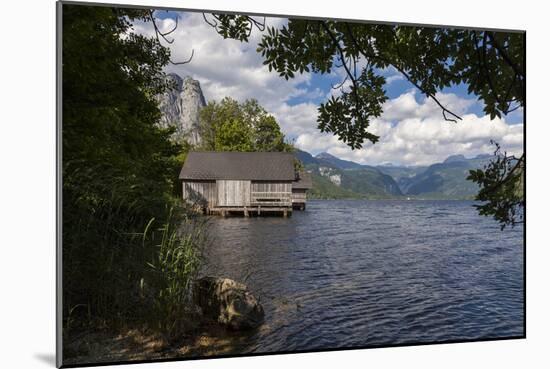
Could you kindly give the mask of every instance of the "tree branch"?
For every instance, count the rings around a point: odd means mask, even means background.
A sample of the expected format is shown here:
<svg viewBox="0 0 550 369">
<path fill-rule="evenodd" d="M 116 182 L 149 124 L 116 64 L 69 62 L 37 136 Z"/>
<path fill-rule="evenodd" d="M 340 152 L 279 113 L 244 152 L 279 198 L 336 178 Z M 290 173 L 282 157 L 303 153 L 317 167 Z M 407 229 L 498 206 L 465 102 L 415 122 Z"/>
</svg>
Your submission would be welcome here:
<svg viewBox="0 0 550 369">
<path fill-rule="evenodd" d="M 503 58 L 510 67 L 514 70 L 515 74 L 523 78 L 525 78 L 525 74 L 523 70 L 521 70 L 517 64 L 513 62 L 506 52 L 497 41 L 492 32 L 485 32 L 489 35 L 488 36 L 490 39 L 492 44 L 502 56 Z"/>
<path fill-rule="evenodd" d="M 335 90 L 340 89 L 345 83 L 349 78 L 350 77 L 346 75 L 346 76 L 342 82 L 336 85 L 332 85 L 331 83 L 331 88 Z"/>
<path fill-rule="evenodd" d="M 513 168 L 506 173 L 503 178 L 499 180 L 496 184 L 486 190 L 493 192 L 504 185 L 505 184 L 510 181 L 511 178 L 514 178 L 515 174 L 513 173 L 520 169 L 521 162 L 522 163 L 523 163 L 525 159 L 525 154 L 521 154 L 523 155 L 518 159 L 514 157 L 516 156 L 512 157 L 517 161 Z M 505 158 L 511 159 L 512 158 L 504 156 L 506 157 Z"/>
<path fill-rule="evenodd" d="M 354 75 L 352 74 L 345 61 L 345 54 L 338 41 L 330 29 L 324 21 L 320 21 L 323 28 L 327 33 L 333 42 L 334 45 L 337 49 L 340 55 L 340 59 L 346 72 L 354 87 L 352 91 L 356 105 L 357 110 L 359 110 L 359 99 L 357 93 L 358 88 L 357 81 Z"/>
<path fill-rule="evenodd" d="M 503 106 L 507 105 L 502 102 L 495 89 L 489 71 L 487 64 L 487 39 L 488 37 L 487 32 L 484 32 L 482 43 L 482 53 L 478 46 L 477 37 L 477 32 L 474 31 L 475 39 L 475 44 L 476 50 L 478 54 L 478 62 L 480 69 L 484 70 L 485 77 L 490 88 L 492 94 L 495 100 L 498 104 Z"/>
<path fill-rule="evenodd" d="M 509 108 L 508 107 L 507 112 L 506 114 L 510 113 L 520 108 L 521 107 L 522 107 L 521 103 L 518 104 L 518 105 L 511 109 Z"/>
<path fill-rule="evenodd" d="M 265 15 L 263 18 L 263 22 L 260 22 L 249 16 L 247 16 L 248 21 L 256 27 L 260 32 L 263 32 L 265 30 L 266 24 L 266 19 Z"/>
<path fill-rule="evenodd" d="M 156 23 L 156 20 L 154 16 L 154 10 L 149 10 L 149 17 L 153 25 L 155 33 L 156 38 L 158 43 L 161 44 L 161 38 L 167 42 L 168 44 L 172 44 L 174 41 L 174 39 L 169 40 L 166 36 L 172 33 L 177 29 L 178 25 L 178 18 L 176 18 L 176 23 L 173 29 L 169 31 L 162 33 Z M 193 49 L 190 56 L 188 60 L 179 62 L 174 62 L 170 57 L 169 62 L 174 65 L 182 65 L 190 63 L 194 55 L 194 49 Z"/>
<path fill-rule="evenodd" d="M 182 65 L 187 64 L 191 62 L 194 56 L 194 50 L 193 48 L 190 57 L 189 56 L 188 60 L 179 62 L 175 62 L 171 60 L 170 61 L 171 64 L 176 65 Z"/>
<path fill-rule="evenodd" d="M 206 14 L 207 13 L 202 13 L 204 19 L 207 24 L 208 24 L 212 27 L 217 29 L 217 22 L 215 21 L 211 22 L 207 19 Z"/>
<path fill-rule="evenodd" d="M 397 69 L 406 79 L 424 94 L 429 97 L 441 108 L 444 119 L 452 122 L 457 123 L 457 119 L 462 120 L 462 118 L 448 109 L 437 99 L 435 95 L 428 92 L 417 83 L 412 78 L 405 70 L 395 63 L 388 60 L 379 55 L 373 55 L 369 54 L 361 47 L 353 34 L 353 31 L 348 23 L 346 21 L 347 32 L 351 40 L 359 52 L 367 59 L 371 58 L 379 60 L 385 64 L 390 65 Z M 401 58 L 398 48 L 397 43 L 396 44 L 396 50 L 400 58 Z M 450 114 L 452 116 L 456 118 L 456 119 L 448 118 L 446 114 Z M 395 32 L 393 37 L 396 37 Z"/>
</svg>

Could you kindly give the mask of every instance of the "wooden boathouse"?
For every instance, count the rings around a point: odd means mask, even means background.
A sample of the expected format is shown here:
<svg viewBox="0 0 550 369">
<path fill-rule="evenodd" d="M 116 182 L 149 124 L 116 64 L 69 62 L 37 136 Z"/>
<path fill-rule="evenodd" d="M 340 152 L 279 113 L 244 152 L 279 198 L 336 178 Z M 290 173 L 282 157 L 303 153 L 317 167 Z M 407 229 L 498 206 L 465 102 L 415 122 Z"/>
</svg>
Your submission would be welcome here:
<svg viewBox="0 0 550 369">
<path fill-rule="evenodd" d="M 312 188 L 312 181 L 311 174 L 305 171 L 300 171 L 297 179 L 293 182 L 292 187 L 292 205 L 293 209 L 305 210 L 307 197 L 307 191 Z"/>
<path fill-rule="evenodd" d="M 223 216 L 235 213 L 246 216 L 274 213 L 286 216 L 291 215 L 293 207 L 293 184 L 298 180 L 294 166 L 294 157 L 293 153 L 275 152 L 190 152 L 181 170 L 179 177 L 182 181 L 184 199 L 207 214 L 219 214 Z"/>
</svg>

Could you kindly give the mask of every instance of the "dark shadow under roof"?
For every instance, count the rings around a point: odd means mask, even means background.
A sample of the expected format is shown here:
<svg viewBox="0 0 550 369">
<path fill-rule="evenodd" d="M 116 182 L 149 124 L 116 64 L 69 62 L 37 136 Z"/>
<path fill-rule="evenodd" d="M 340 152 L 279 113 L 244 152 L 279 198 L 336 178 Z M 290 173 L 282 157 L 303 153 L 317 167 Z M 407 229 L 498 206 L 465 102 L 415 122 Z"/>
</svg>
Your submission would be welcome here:
<svg viewBox="0 0 550 369">
<path fill-rule="evenodd" d="M 299 175 L 299 179 L 297 181 L 293 182 L 292 187 L 294 189 L 311 189 L 312 187 L 312 180 L 311 173 L 304 171 L 300 171 Z"/>
<path fill-rule="evenodd" d="M 291 153 L 277 152 L 190 152 L 180 173 L 179 178 L 185 180 L 238 180 L 295 181 L 294 160 L 294 155 Z"/>
</svg>

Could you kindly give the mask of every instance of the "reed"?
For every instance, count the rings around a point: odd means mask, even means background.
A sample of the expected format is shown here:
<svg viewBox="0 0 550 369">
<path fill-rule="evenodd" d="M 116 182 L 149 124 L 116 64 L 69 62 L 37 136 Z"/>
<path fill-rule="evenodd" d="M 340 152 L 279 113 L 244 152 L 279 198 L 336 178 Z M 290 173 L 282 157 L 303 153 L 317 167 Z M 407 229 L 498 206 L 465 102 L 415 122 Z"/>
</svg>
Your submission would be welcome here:
<svg viewBox="0 0 550 369">
<path fill-rule="evenodd" d="M 171 211 L 168 220 L 157 231 L 160 235 L 156 243 L 154 232 L 144 232 L 143 242 L 153 242 L 155 249 L 152 262 L 147 263 L 151 271 L 152 297 L 154 303 L 152 313 L 152 325 L 169 340 L 175 339 L 196 327 L 198 312 L 193 302 L 192 285 L 202 265 L 203 247 L 208 241 L 206 230 L 206 220 L 192 216 L 187 216 L 179 222 L 173 222 L 173 211 Z M 142 279 L 142 289 L 144 296 L 147 285 L 146 281 Z"/>
<path fill-rule="evenodd" d="M 166 195 L 166 189 L 156 190 L 152 187 L 143 186 L 143 178 L 135 186 L 126 179 L 122 181 L 104 171 L 101 183 L 96 179 L 93 183 L 96 187 L 90 188 L 92 182 L 87 175 L 77 182 L 75 174 L 64 187 L 63 234 L 63 290 L 64 332 L 65 336 L 100 327 L 108 327 L 113 330 L 129 327 L 145 327 L 155 329 L 171 338 L 184 333 L 189 329 L 188 318 L 194 311 L 190 294 L 192 282 L 201 266 L 203 245 L 206 241 L 206 223 L 172 196 Z"/>
</svg>

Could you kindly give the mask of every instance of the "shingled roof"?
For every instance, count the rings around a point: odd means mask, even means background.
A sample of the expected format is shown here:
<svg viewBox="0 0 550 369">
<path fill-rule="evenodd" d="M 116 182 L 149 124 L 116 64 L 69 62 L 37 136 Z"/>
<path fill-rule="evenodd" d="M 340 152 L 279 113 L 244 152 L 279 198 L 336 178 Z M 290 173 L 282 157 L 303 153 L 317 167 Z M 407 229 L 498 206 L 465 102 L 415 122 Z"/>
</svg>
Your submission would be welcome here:
<svg viewBox="0 0 550 369">
<path fill-rule="evenodd" d="M 252 180 L 295 181 L 294 161 L 294 157 L 292 153 L 275 152 L 190 152 L 180 173 L 179 178 L 185 180 Z"/>
<path fill-rule="evenodd" d="M 311 189 L 312 187 L 312 180 L 311 173 L 303 171 L 300 171 L 299 175 L 299 179 L 297 181 L 293 182 L 292 187 L 294 189 Z"/>
</svg>

